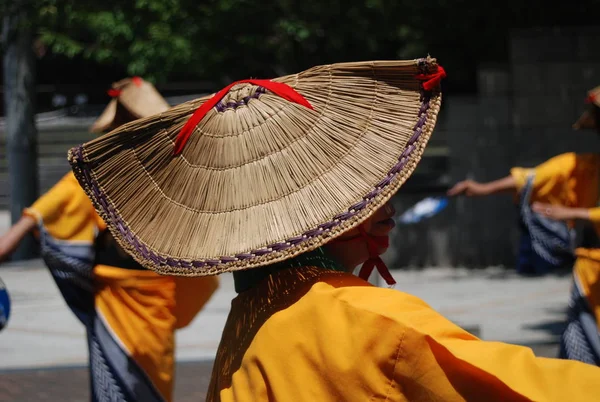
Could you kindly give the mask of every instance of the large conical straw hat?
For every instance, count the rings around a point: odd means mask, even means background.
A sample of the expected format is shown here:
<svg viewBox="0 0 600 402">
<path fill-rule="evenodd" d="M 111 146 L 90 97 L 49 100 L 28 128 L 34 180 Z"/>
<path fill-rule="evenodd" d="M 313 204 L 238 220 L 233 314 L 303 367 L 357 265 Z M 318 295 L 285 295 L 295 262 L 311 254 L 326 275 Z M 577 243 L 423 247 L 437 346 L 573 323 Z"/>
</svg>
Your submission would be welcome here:
<svg viewBox="0 0 600 402">
<path fill-rule="evenodd" d="M 588 96 L 586 99 L 586 103 L 590 105 L 573 125 L 573 128 L 577 130 L 582 129 L 597 129 L 596 122 L 597 118 L 600 118 L 600 86 L 598 86 L 589 91 L 588 92 Z"/>
<path fill-rule="evenodd" d="M 99 117 L 90 128 L 90 132 L 100 133 L 107 132 L 118 127 L 123 124 L 133 120 L 154 115 L 168 110 L 170 106 L 152 84 L 138 77 L 124 79 L 113 84 L 111 89 L 108 92 L 112 99 Z"/>
<path fill-rule="evenodd" d="M 159 115 L 129 123 L 110 133 L 69 151 L 69 159 L 76 176 L 122 247 L 147 268 L 166 274 L 200 276 L 256 267 L 283 260 L 316 248 L 360 224 L 391 198 L 416 167 L 435 125 L 441 102 L 439 81 L 446 74 L 433 58 L 405 61 L 374 61 L 325 65 L 272 80 L 251 80 L 234 84 L 215 95 L 187 102 Z"/>
</svg>

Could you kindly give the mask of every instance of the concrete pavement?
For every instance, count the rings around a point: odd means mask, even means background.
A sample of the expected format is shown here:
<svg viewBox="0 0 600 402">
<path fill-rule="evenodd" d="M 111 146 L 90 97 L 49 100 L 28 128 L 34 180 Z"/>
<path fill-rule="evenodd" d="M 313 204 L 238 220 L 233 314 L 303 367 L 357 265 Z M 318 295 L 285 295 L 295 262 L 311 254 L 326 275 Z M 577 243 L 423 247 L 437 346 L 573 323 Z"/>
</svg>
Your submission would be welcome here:
<svg viewBox="0 0 600 402">
<path fill-rule="evenodd" d="M 419 271 L 392 271 L 398 282 L 397 289 L 420 297 L 447 318 L 465 327 L 479 326 L 479 336 L 484 339 L 531 345 L 555 343 L 563 325 L 570 281 L 569 276 L 550 276 L 539 278 L 522 278 L 494 268 L 479 271 L 436 268 Z M 86 361 L 86 350 L 84 332 L 82 327 L 67 308 L 48 272 L 39 259 L 26 262 L 6 264 L 0 268 L 0 275 L 9 290 L 12 300 L 12 312 L 8 326 L 0 334 L 0 369 L 85 365 Z M 221 276 L 221 287 L 191 325 L 177 333 L 177 360 L 182 361 L 192 361 L 210 359 L 214 356 L 227 315 L 231 300 L 234 296 L 232 275 L 226 274 Z"/>
</svg>

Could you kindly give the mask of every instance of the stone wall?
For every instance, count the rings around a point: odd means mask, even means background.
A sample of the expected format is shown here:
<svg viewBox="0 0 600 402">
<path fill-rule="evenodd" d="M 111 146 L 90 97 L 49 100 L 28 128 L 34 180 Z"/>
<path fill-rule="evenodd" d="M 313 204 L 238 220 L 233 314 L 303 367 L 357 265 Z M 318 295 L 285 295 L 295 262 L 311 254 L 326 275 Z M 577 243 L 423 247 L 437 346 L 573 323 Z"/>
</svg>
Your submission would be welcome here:
<svg viewBox="0 0 600 402">
<path fill-rule="evenodd" d="M 595 132 L 575 132 L 570 127 L 583 110 L 587 90 L 600 84 L 600 27 L 515 30 L 510 33 L 510 60 L 504 65 L 480 65 L 478 71 L 478 95 L 471 97 L 454 97 L 447 93 L 436 135 L 441 133 L 448 150 L 448 183 L 454 183 L 464 178 L 486 181 L 504 177 L 513 166 L 534 166 L 556 155 L 566 152 L 600 152 L 600 142 Z M 413 226 L 399 227 L 395 234 L 394 247 L 386 258 L 394 266 L 443 266 L 447 265 L 477 267 L 495 265 L 514 266 L 518 238 L 516 210 L 511 195 L 500 195 L 483 199 L 453 198 L 447 210 L 430 220 Z M 439 194 L 444 190 L 444 185 L 435 190 L 418 193 L 401 192 L 395 199 L 396 207 L 401 211 L 425 196 Z"/>
</svg>

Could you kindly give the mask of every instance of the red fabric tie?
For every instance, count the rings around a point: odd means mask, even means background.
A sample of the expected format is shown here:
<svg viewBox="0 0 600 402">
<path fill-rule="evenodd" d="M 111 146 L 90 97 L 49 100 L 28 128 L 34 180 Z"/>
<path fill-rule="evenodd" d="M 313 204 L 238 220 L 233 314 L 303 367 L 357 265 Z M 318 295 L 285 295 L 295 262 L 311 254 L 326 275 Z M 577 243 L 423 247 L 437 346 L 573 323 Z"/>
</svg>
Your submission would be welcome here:
<svg viewBox="0 0 600 402">
<path fill-rule="evenodd" d="M 389 243 L 388 237 L 373 237 L 368 234 L 362 226 L 359 226 L 359 235 L 350 238 L 333 240 L 333 243 L 340 243 L 352 241 L 360 238 L 366 242 L 369 254 L 369 259 L 363 263 L 358 275 L 361 279 L 368 280 L 374 268 L 376 268 L 379 273 L 384 279 L 389 286 L 394 286 L 396 282 L 390 272 L 386 265 L 379 255 L 379 247 L 388 247 Z"/>
<path fill-rule="evenodd" d="M 432 74 L 417 74 L 416 78 L 423 81 L 423 87 L 426 91 L 430 91 L 436 88 L 440 84 L 441 80 L 447 76 L 445 71 L 442 66 L 437 66 L 437 71 Z"/>
<path fill-rule="evenodd" d="M 220 100 L 226 95 L 233 86 L 242 83 L 249 83 L 253 85 L 260 86 L 291 102 L 297 103 L 310 109 L 313 109 L 312 105 L 301 95 L 292 88 L 286 84 L 267 80 L 261 80 L 250 79 L 239 81 L 232 83 L 218 92 L 211 98 L 202 104 L 194 113 L 186 123 L 176 138 L 174 152 L 175 156 L 180 154 L 189 138 L 199 123 L 211 109 L 217 105 Z"/>
<path fill-rule="evenodd" d="M 136 76 L 131 79 L 131 80 L 137 87 L 141 87 L 143 83 L 143 81 L 141 77 Z"/>
<path fill-rule="evenodd" d="M 596 96 L 594 94 L 590 94 L 586 99 L 585 102 L 589 104 L 594 103 L 596 100 Z"/>
<path fill-rule="evenodd" d="M 396 282 L 390 272 L 386 265 L 379 255 L 379 247 L 387 247 L 389 243 L 388 237 L 377 238 L 368 235 L 361 225 L 359 229 L 361 237 L 366 241 L 369 253 L 369 259 L 364 263 L 359 272 L 359 277 L 367 281 L 375 267 L 379 273 L 389 286 L 395 285 Z"/>
</svg>

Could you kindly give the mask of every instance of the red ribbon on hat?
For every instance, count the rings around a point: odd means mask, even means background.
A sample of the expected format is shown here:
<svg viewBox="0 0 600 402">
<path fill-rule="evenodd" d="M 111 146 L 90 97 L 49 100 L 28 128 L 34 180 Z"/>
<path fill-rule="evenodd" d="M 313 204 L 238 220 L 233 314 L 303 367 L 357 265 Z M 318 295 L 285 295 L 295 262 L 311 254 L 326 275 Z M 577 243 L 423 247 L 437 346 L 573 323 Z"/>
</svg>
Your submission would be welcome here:
<svg viewBox="0 0 600 402">
<path fill-rule="evenodd" d="M 123 90 L 119 89 L 112 88 L 107 91 L 107 93 L 110 97 L 115 98 L 121 95 L 122 91 Z M 131 82 L 138 87 L 141 87 L 143 83 L 143 79 L 140 77 L 136 76 L 131 78 Z"/>
<path fill-rule="evenodd" d="M 423 87 L 426 91 L 430 91 L 437 87 L 440 83 L 443 78 L 446 78 L 446 73 L 443 67 L 438 65 L 436 73 L 430 74 L 419 74 L 414 77 L 423 81 Z"/>
<path fill-rule="evenodd" d="M 589 94 L 585 101 L 587 103 L 595 103 L 596 101 L 596 95 L 594 94 Z"/>
<path fill-rule="evenodd" d="M 121 90 L 112 88 L 107 91 L 107 93 L 111 98 L 115 98 L 119 96 L 120 96 L 121 92 L 122 92 Z"/>
<path fill-rule="evenodd" d="M 175 156 L 181 153 L 186 143 L 197 126 L 200 122 L 211 109 L 217 105 L 233 86 L 243 83 L 249 83 L 253 85 L 260 86 L 291 102 L 299 104 L 313 110 L 312 106 L 306 99 L 287 84 L 265 80 L 248 79 L 234 82 L 222 89 L 198 108 L 186 123 L 178 135 L 175 142 L 174 153 Z"/>
</svg>

